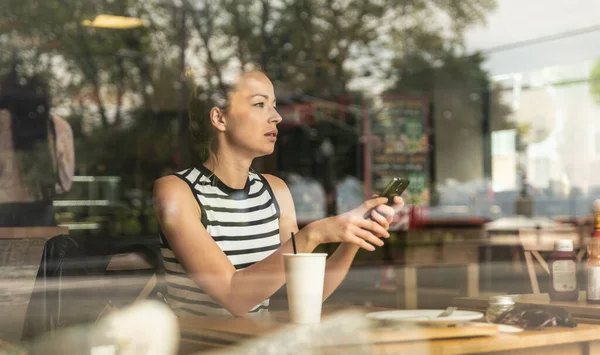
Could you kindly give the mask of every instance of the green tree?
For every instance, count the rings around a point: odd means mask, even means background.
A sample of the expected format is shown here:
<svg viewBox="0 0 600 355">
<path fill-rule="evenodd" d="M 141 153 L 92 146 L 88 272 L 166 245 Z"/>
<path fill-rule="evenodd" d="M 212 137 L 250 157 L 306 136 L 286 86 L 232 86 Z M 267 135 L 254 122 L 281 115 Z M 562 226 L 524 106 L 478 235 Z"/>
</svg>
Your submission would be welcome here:
<svg viewBox="0 0 600 355">
<path fill-rule="evenodd" d="M 253 2 L 240 0 L 184 0 L 178 6 L 163 0 L 136 1 L 128 0 L 81 1 L 77 0 L 7 0 L 2 6 L 0 43 L 25 59 L 31 69 L 47 73 L 51 80 L 56 104 L 82 120 L 80 138 L 86 140 L 77 156 L 89 166 L 103 166 L 103 173 L 121 173 L 131 170 L 136 165 L 123 163 L 127 155 L 143 159 L 137 152 L 151 151 L 153 147 L 123 146 L 128 153 L 109 156 L 101 139 L 96 140 L 89 137 L 127 135 L 125 141 L 137 141 L 135 129 L 144 126 L 147 115 L 161 117 L 158 141 L 173 139 L 185 129 L 183 125 L 173 125 L 176 117 L 181 117 L 187 88 L 181 77 L 184 65 L 197 73 L 195 85 L 206 91 L 224 88 L 229 71 L 252 61 L 259 62 L 281 91 L 300 96 L 307 100 L 318 97 L 327 99 L 348 93 L 350 80 L 365 73 L 350 68 L 353 62 L 370 62 L 372 76 L 387 74 L 375 64 L 388 62 L 382 56 L 382 50 L 392 51 L 398 58 L 432 45 L 410 39 L 417 33 L 427 33 L 440 42 L 438 46 L 452 48 L 460 45 L 463 31 L 469 25 L 482 21 L 486 12 L 495 7 L 492 0 L 441 1 L 425 0 L 372 0 L 360 1 L 338 0 L 262 0 Z M 148 26 L 129 30 L 121 30 L 85 27 L 81 22 L 102 13 L 143 18 Z M 447 28 L 432 26 L 434 16 L 446 18 Z M 170 159 L 161 156 L 156 163 L 156 172 Z M 4 52 L 0 58 L 5 63 L 10 60 L 10 53 Z M 154 144 L 150 138 L 145 144 Z"/>
<path fill-rule="evenodd" d="M 440 28 L 428 29 L 437 33 L 451 31 L 453 43 L 459 43 L 462 33 L 467 26 L 483 20 L 485 12 L 492 10 L 496 2 L 489 0 L 450 1 L 414 0 L 410 1 L 384 0 L 349 1 L 345 0 L 286 0 L 282 1 L 264 0 L 254 2 L 231 0 L 216 2 L 188 0 L 188 4 L 206 15 L 201 17 L 206 24 L 200 24 L 205 35 L 224 36 L 228 45 L 212 49 L 205 44 L 204 49 L 213 54 L 207 59 L 218 57 L 215 52 L 224 53 L 236 63 L 242 65 L 251 61 L 258 62 L 275 82 L 291 90 L 298 90 L 308 95 L 319 96 L 347 94 L 349 81 L 358 74 L 347 68 L 347 63 L 369 57 L 376 62 L 383 62 L 378 49 L 395 35 L 408 29 L 401 24 L 418 22 L 417 29 L 425 26 L 433 14 L 450 19 L 449 29 Z M 218 76 L 215 81 L 219 83 L 218 72 L 211 70 L 210 74 Z M 208 66 L 218 65 L 218 59 Z"/>
<path fill-rule="evenodd" d="M 13 24 L 4 37 L 6 48 L 10 48 L 9 53 L 18 55 L 30 69 L 47 74 L 51 81 L 56 105 L 63 106 L 72 110 L 86 110 L 87 116 L 96 116 L 103 128 L 121 125 L 133 102 L 141 101 L 143 106 L 150 108 L 153 102 L 152 96 L 158 73 L 171 59 L 162 54 L 172 44 L 161 42 L 159 35 L 168 37 L 172 35 L 164 10 L 157 6 L 133 0 L 105 1 L 48 0 L 42 2 L 34 0 L 7 0 L 3 22 Z M 126 30 L 86 27 L 81 23 L 103 13 L 114 15 L 139 17 L 147 21 L 150 26 Z M 4 62 L 12 59 L 4 57 Z"/>
<path fill-rule="evenodd" d="M 247 2 L 224 0 L 224 19 L 220 26 L 222 33 L 231 39 L 231 53 L 238 58 L 241 65 L 250 61 L 258 61 L 279 88 L 281 96 L 289 96 L 306 101 L 325 99 L 335 103 L 340 95 L 349 94 L 349 84 L 354 78 L 366 76 L 375 81 L 388 78 L 390 74 L 386 68 L 390 64 L 384 55 L 391 52 L 396 60 L 411 54 L 437 46 L 448 49 L 462 46 L 462 33 L 470 25 L 484 21 L 485 13 L 495 8 L 495 0 L 444 1 L 440 2 L 424 0 L 404 1 L 343 1 L 299 0 Z M 322 121 L 318 126 L 319 134 L 333 139 L 341 152 L 357 152 L 350 147 L 357 145 L 358 138 L 339 129 L 338 125 Z M 355 118 L 356 110 L 350 110 L 352 129 L 359 132 L 361 112 Z M 343 164 L 357 159 L 346 156 L 337 160 Z M 358 167 L 345 166 L 341 171 L 352 171 Z M 447 23 L 447 27 L 437 26 L 435 19 L 440 19 L 439 23 Z M 359 91 L 352 96 L 363 97 Z M 351 102 L 360 106 L 361 100 Z M 419 41 L 413 38 L 419 34 Z M 303 159 L 293 159 L 299 162 Z"/>
</svg>

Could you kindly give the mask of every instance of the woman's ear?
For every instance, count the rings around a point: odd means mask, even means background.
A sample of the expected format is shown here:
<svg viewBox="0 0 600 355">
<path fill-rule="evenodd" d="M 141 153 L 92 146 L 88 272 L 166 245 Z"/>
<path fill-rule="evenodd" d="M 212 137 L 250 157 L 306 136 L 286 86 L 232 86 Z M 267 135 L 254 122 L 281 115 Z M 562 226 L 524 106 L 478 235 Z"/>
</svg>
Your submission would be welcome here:
<svg viewBox="0 0 600 355">
<path fill-rule="evenodd" d="M 225 131 L 226 127 L 226 122 L 224 113 L 221 109 L 217 107 L 213 107 L 210 111 L 210 117 L 211 123 L 217 130 L 222 132 Z"/>
</svg>

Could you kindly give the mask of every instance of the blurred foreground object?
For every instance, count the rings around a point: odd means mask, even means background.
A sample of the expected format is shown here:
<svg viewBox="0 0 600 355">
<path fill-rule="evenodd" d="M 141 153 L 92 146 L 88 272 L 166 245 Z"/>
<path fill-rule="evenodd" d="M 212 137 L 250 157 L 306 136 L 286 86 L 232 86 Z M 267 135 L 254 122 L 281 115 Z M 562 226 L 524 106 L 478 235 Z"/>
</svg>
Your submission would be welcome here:
<svg viewBox="0 0 600 355">
<path fill-rule="evenodd" d="M 300 325 L 288 327 L 264 337 L 250 341 L 238 347 L 226 350 L 220 349 L 207 353 L 203 352 L 200 354 L 213 355 L 266 355 L 271 354 L 284 355 L 288 354 L 301 355 L 314 355 L 331 353 L 334 346 L 347 343 L 349 339 L 353 339 L 352 343 L 357 345 L 345 348 L 343 354 L 360 355 L 373 353 L 369 340 L 365 332 L 360 331 L 368 328 L 369 322 L 364 313 L 359 311 L 345 311 L 326 318 L 320 324 Z"/>
<path fill-rule="evenodd" d="M 30 355 L 61 354 L 67 355 L 84 354 L 154 355 L 168 355 L 177 353 L 179 341 L 179 329 L 176 317 L 166 304 L 156 301 L 141 301 L 129 307 L 110 314 L 94 324 L 69 328 L 42 336 L 26 346 Z"/>
</svg>

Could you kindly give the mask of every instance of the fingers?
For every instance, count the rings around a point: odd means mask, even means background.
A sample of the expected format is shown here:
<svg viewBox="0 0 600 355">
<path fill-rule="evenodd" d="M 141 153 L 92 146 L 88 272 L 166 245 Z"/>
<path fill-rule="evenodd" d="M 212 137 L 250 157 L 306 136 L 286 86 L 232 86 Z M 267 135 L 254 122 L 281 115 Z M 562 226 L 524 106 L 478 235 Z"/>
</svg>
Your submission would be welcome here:
<svg viewBox="0 0 600 355">
<path fill-rule="evenodd" d="M 370 215 L 371 219 L 380 224 L 383 228 L 387 230 L 389 228 L 389 224 L 391 219 L 392 218 L 388 215 L 381 211 L 377 208 L 378 209 L 371 210 L 371 214 Z"/>
<path fill-rule="evenodd" d="M 355 226 L 353 230 L 353 234 L 364 240 L 372 245 L 378 246 L 380 247 L 384 245 L 384 243 L 382 239 L 377 237 L 371 232 L 367 230 L 359 228 L 360 227 Z"/>
<path fill-rule="evenodd" d="M 376 248 L 363 239 L 355 235 L 351 235 L 350 237 L 349 235 L 346 241 L 348 242 L 356 245 L 363 249 L 370 251 L 375 251 Z"/>
<path fill-rule="evenodd" d="M 357 220 L 355 224 L 362 229 L 369 231 L 375 235 L 379 235 L 383 237 L 389 237 L 389 234 L 387 230 L 378 222 L 368 219 L 359 219 L 361 220 Z M 377 212 L 373 211 L 374 214 L 377 214 Z M 386 219 L 384 217 L 380 216 L 379 217 Z"/>
<path fill-rule="evenodd" d="M 404 206 L 404 202 L 401 196 L 394 196 L 393 203 L 394 207 L 397 208 L 402 207 Z"/>
<path fill-rule="evenodd" d="M 374 213 L 382 217 L 386 220 L 387 224 L 391 223 L 396 212 L 391 206 L 385 205 L 380 205 L 373 211 Z M 389 227 L 382 224 L 386 229 Z M 381 213 L 385 216 L 381 216 L 380 212 Z M 379 219 L 376 220 L 379 221 Z"/>
<path fill-rule="evenodd" d="M 373 198 L 364 202 L 363 207 L 367 210 L 386 203 L 388 199 L 384 197 L 375 197 L 377 198 Z"/>
</svg>

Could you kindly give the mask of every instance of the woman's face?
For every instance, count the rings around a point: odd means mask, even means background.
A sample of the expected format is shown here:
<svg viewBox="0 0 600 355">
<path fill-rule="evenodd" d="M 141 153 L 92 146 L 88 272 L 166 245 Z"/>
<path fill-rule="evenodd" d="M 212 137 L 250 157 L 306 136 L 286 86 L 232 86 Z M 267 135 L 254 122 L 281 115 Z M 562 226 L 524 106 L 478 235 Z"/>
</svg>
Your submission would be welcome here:
<svg viewBox="0 0 600 355">
<path fill-rule="evenodd" d="M 264 73 L 256 72 L 250 72 L 241 76 L 235 88 L 229 95 L 230 106 L 225 115 L 225 129 L 224 134 L 227 144 L 235 148 L 250 154 L 253 158 L 270 154 L 274 151 L 275 143 L 277 139 L 277 124 L 281 122 L 282 118 L 276 110 L 276 102 L 273 85 Z"/>
</svg>

